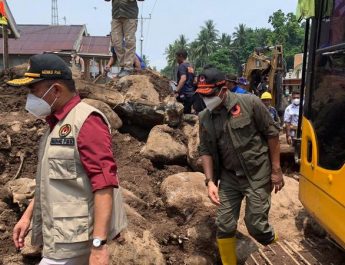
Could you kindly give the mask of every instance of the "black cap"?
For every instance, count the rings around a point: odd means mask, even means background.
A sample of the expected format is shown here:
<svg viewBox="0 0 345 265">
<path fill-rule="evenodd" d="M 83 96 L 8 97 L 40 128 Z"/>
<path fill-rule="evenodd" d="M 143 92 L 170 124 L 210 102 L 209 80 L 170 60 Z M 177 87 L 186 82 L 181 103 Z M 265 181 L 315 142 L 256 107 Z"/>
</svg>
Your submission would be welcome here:
<svg viewBox="0 0 345 265">
<path fill-rule="evenodd" d="M 210 96 L 216 92 L 216 89 L 225 85 L 225 74 L 220 71 L 217 68 L 211 67 L 210 68 L 204 69 L 198 78 L 198 87 L 196 91 L 198 93 L 202 95 L 209 96 Z"/>
<path fill-rule="evenodd" d="M 54 54 L 40 54 L 36 55 L 30 57 L 29 62 L 29 67 L 27 71 L 24 75 L 24 78 L 16 79 L 11 80 L 7 82 L 8 85 L 15 86 L 26 86 L 45 80 L 54 80 L 58 79 L 67 80 L 72 80 L 72 73 L 69 67 L 63 59 L 58 56 Z"/>
</svg>

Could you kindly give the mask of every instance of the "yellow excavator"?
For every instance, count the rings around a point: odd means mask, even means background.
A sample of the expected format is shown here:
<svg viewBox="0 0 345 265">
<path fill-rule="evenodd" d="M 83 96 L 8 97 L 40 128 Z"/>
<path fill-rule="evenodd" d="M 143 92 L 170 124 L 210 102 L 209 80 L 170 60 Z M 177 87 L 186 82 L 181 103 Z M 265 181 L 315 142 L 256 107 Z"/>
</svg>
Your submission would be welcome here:
<svg viewBox="0 0 345 265">
<path fill-rule="evenodd" d="M 306 30 L 301 92 L 302 96 L 300 110 L 300 121 L 297 133 L 298 143 L 297 147 L 301 150 L 300 155 L 300 183 L 299 196 L 301 201 L 308 212 L 341 247 L 345 249 L 345 26 L 345 0 L 322 0 L 308 1 L 300 0 L 298 9 L 300 14 L 306 18 Z"/>
<path fill-rule="evenodd" d="M 262 86 L 267 86 L 272 95 L 273 100 L 272 103 L 278 111 L 282 109 L 283 76 L 284 74 L 283 51 L 283 45 L 277 45 L 271 47 L 267 46 L 265 47 L 255 48 L 254 52 L 250 55 L 244 67 L 243 75 L 249 82 L 249 91 L 253 92 L 259 96 L 264 88 Z M 266 56 L 270 52 L 270 57 Z"/>
</svg>

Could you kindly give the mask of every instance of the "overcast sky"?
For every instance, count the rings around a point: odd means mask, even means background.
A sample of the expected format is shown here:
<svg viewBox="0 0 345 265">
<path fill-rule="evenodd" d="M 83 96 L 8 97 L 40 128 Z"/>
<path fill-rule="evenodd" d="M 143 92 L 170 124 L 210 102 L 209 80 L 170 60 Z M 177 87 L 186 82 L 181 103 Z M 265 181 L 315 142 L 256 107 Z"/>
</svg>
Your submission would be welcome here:
<svg viewBox="0 0 345 265">
<path fill-rule="evenodd" d="M 297 0 L 181 0 L 145 0 L 143 3 L 139 2 L 140 11 L 145 18 L 152 14 L 152 20 L 145 20 L 144 25 L 144 52 L 148 57 L 152 66 L 156 66 L 159 69 L 163 68 L 166 64 L 164 52 L 166 47 L 176 39 L 181 34 L 185 34 L 189 40 L 193 40 L 206 20 L 212 19 L 216 24 L 218 31 L 231 34 L 239 23 L 243 23 L 250 27 L 269 27 L 268 20 L 269 16 L 275 11 L 280 9 L 284 12 L 295 12 Z M 111 11 L 111 2 L 107 2 L 103 0 L 58 0 L 59 24 L 65 24 L 64 16 L 67 24 L 86 24 L 88 32 L 92 35 L 99 36 L 107 35 L 110 31 Z M 51 24 L 51 0 L 7 0 L 17 24 Z M 140 52 L 140 26 L 139 24 L 137 35 L 137 51 Z"/>
</svg>

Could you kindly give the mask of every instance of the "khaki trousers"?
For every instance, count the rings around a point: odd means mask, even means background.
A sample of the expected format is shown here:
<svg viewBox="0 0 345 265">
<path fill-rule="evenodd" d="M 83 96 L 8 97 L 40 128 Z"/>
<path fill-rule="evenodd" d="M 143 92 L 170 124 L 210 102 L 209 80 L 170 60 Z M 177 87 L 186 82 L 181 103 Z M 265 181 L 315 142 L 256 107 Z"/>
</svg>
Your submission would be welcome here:
<svg viewBox="0 0 345 265">
<path fill-rule="evenodd" d="M 137 19 L 131 19 L 122 18 L 118 19 L 112 19 L 111 34 L 112 40 L 120 67 L 129 70 L 133 69 L 134 59 L 135 61 L 136 43 L 136 37 L 137 23 Z"/>
<path fill-rule="evenodd" d="M 43 258 L 39 264 L 40 265 L 88 265 L 89 263 L 89 255 L 86 255 L 82 256 L 73 258 L 60 260 L 50 259 L 43 257 Z"/>
<path fill-rule="evenodd" d="M 217 239 L 234 237 L 237 229 L 237 223 L 239 218 L 241 205 L 243 199 L 246 198 L 245 215 L 244 220 L 249 233 L 253 237 L 261 244 L 266 245 L 270 243 L 274 240 L 275 236 L 274 230 L 268 221 L 268 216 L 271 204 L 271 184 L 269 183 L 255 190 L 251 188 L 247 179 L 245 176 L 236 176 L 228 171 L 222 170 L 221 178 L 219 188 L 220 205 L 217 210 L 216 226 L 217 226 Z"/>
</svg>

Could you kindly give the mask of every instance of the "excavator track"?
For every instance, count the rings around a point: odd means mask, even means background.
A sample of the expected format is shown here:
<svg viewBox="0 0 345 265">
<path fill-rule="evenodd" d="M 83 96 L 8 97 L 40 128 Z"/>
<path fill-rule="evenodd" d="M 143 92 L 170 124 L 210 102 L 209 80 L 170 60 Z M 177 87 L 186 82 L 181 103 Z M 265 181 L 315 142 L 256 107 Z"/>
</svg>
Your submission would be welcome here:
<svg viewBox="0 0 345 265">
<path fill-rule="evenodd" d="M 268 246 L 261 248 L 257 251 L 251 254 L 249 258 L 246 260 L 245 265 L 331 265 L 331 263 L 324 263 L 320 262 L 320 257 L 322 257 L 322 253 L 318 252 L 314 243 L 306 240 L 303 244 L 298 244 L 297 242 L 282 240 Z"/>
</svg>

